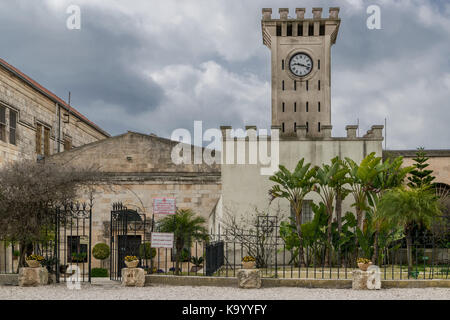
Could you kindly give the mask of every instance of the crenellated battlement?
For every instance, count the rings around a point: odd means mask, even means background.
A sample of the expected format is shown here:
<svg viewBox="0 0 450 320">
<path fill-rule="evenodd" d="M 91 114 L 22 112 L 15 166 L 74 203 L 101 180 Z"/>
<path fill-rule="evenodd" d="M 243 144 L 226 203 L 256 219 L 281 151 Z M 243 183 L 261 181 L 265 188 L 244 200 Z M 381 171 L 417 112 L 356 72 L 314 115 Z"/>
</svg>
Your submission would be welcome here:
<svg viewBox="0 0 450 320">
<path fill-rule="evenodd" d="M 306 9 L 304 8 L 296 8 L 295 11 L 296 16 L 292 18 L 289 14 L 289 8 L 278 8 L 279 18 L 272 18 L 272 8 L 262 8 L 262 14 L 263 43 L 270 48 L 272 41 L 272 37 L 293 37 L 330 36 L 331 43 L 334 44 L 336 40 L 339 24 L 340 26 L 339 9 L 338 7 L 333 7 L 329 8 L 329 13 L 328 17 L 322 17 L 323 8 L 316 8 L 312 8 L 312 17 L 305 17 Z"/>
<path fill-rule="evenodd" d="M 240 140 L 252 138 L 257 140 L 261 138 L 266 139 L 271 137 L 271 130 L 278 130 L 279 134 L 277 135 L 280 140 L 293 140 L 308 141 L 331 140 L 337 140 L 341 141 L 345 140 L 354 141 L 383 141 L 383 136 L 382 132 L 385 126 L 381 125 L 374 125 L 362 136 L 358 136 L 357 132 L 358 130 L 358 125 L 347 125 L 345 128 L 347 132 L 346 137 L 332 137 L 332 125 L 323 125 L 321 129 L 323 133 L 323 136 L 312 138 L 307 136 L 308 128 L 306 125 L 296 125 L 296 133 L 283 133 L 281 126 L 276 125 L 272 125 L 270 130 L 265 129 L 268 134 L 261 133 L 261 131 L 258 132 L 257 126 L 253 125 L 247 125 L 244 130 L 241 128 L 237 128 L 233 129 L 232 126 L 221 126 L 220 129 L 222 133 L 222 140 Z M 239 137 L 235 136 L 239 131 Z M 245 138 L 241 135 L 244 134 Z"/>
<path fill-rule="evenodd" d="M 263 8 L 262 10 L 263 20 L 288 20 L 292 21 L 297 20 L 307 20 L 320 19 L 339 20 L 339 15 L 340 7 L 329 7 L 329 14 L 328 18 L 322 18 L 323 8 L 312 8 L 312 18 L 305 18 L 305 14 L 306 10 L 305 8 L 295 8 L 296 17 L 289 17 L 289 8 L 279 8 L 278 13 L 279 11 L 279 19 L 272 19 L 272 8 Z"/>
</svg>

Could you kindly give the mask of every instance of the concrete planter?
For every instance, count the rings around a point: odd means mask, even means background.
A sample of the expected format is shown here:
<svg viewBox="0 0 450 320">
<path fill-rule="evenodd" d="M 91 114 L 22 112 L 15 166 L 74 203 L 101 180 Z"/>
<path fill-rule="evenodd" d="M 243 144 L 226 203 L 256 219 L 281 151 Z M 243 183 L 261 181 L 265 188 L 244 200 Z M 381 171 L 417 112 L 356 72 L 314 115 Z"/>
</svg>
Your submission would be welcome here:
<svg viewBox="0 0 450 320">
<path fill-rule="evenodd" d="M 36 268 L 41 267 L 41 265 L 39 261 L 33 260 L 26 260 L 27 265 L 31 268 Z"/>
<path fill-rule="evenodd" d="M 136 268 L 138 266 L 139 262 L 139 260 L 135 260 L 133 261 L 129 261 L 131 262 L 125 261 L 126 266 L 129 268 Z"/>
<path fill-rule="evenodd" d="M 254 269 L 256 265 L 256 262 L 255 261 L 251 261 L 245 262 L 243 260 L 242 265 L 243 269 Z"/>
</svg>

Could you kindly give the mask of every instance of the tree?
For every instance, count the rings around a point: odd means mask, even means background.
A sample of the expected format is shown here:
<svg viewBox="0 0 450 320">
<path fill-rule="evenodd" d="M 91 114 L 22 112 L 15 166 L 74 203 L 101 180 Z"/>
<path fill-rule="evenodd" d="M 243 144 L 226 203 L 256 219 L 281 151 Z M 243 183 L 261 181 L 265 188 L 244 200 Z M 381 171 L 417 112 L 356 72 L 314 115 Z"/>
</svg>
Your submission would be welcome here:
<svg viewBox="0 0 450 320">
<path fill-rule="evenodd" d="M 46 162 L 20 161 L 5 165 L 0 171 L 0 239 L 8 239 L 19 243 L 20 249 L 19 267 L 24 266 L 26 255 L 33 253 L 33 243 L 45 241 L 49 237 L 54 237 L 54 227 L 56 220 L 55 208 L 73 201 L 77 198 L 79 188 L 98 178 L 98 172 L 92 168 L 84 169 L 74 168 L 67 165 L 55 164 Z"/>
<path fill-rule="evenodd" d="M 338 191 L 341 196 L 339 200 L 342 200 L 342 195 L 346 194 L 343 185 L 350 181 L 346 177 L 348 170 L 345 166 L 344 167 L 337 157 L 332 159 L 331 164 L 332 165 L 324 164 L 320 167 L 316 168 L 316 173 L 314 182 L 318 187 L 314 189 L 320 196 L 326 209 L 327 219 L 327 244 L 328 252 L 325 253 L 325 263 L 328 264 L 331 250 L 331 245 L 333 213 L 334 209 L 333 204 Z M 341 218 L 339 215 L 339 219 L 338 225 L 341 225 Z"/>
<path fill-rule="evenodd" d="M 408 186 L 412 188 L 423 187 L 432 187 L 432 182 L 436 177 L 432 176 L 433 170 L 429 170 L 425 169 L 430 165 L 427 162 L 429 158 L 427 157 L 423 147 L 418 147 L 415 158 L 412 159 L 416 162 L 412 165 L 414 169 L 410 172 L 412 174 L 408 178 L 409 181 Z"/>
<path fill-rule="evenodd" d="M 413 232 L 412 234 L 413 227 L 416 223 L 428 228 L 434 220 L 442 214 L 439 203 L 435 194 L 427 188 L 423 187 L 417 188 L 411 188 L 400 187 L 387 191 L 380 200 L 378 207 L 378 214 L 394 225 L 399 225 L 403 227 L 406 237 L 407 249 L 408 273 L 412 271 L 412 254 Z"/>
<path fill-rule="evenodd" d="M 310 169 L 310 163 L 304 165 L 304 159 L 301 159 L 292 173 L 282 165 L 279 166 L 279 171 L 269 178 L 272 181 L 276 183 L 269 191 L 271 197 L 271 201 L 277 198 L 282 198 L 288 200 L 291 207 L 291 211 L 295 216 L 295 220 L 298 236 L 301 242 L 302 240 L 302 233 L 301 229 L 302 219 L 302 207 L 304 198 L 312 189 L 314 185 L 314 181 L 313 179 L 316 173 L 316 169 L 314 168 Z M 302 244 L 299 249 L 300 264 L 304 265 L 303 249 Z"/>
<path fill-rule="evenodd" d="M 194 212 L 190 209 L 178 209 L 174 216 L 168 216 L 159 221 L 159 230 L 162 232 L 170 232 L 174 233 L 175 246 L 176 252 L 176 264 L 175 271 L 178 276 L 180 271 L 179 267 L 182 251 L 186 246 L 191 247 L 193 240 L 208 240 L 208 235 L 207 230 L 204 226 L 206 220 L 202 217 L 196 216 Z"/>
</svg>

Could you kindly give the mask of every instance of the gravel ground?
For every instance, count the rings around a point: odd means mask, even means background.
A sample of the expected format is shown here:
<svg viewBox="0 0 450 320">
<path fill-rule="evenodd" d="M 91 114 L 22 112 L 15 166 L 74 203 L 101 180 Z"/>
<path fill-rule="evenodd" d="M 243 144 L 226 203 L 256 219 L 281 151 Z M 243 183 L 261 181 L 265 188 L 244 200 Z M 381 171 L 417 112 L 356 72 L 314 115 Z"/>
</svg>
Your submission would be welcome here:
<svg viewBox="0 0 450 320">
<path fill-rule="evenodd" d="M 404 299 L 423 300 L 433 299 L 450 300 L 450 289 L 446 288 L 402 289 L 387 289 L 375 291 L 354 291 L 350 289 L 324 289 L 290 288 L 284 287 L 249 290 L 227 287 L 201 287 L 179 286 L 149 286 L 141 288 L 127 288 L 115 283 L 106 283 L 104 284 L 82 284 L 81 290 L 70 290 L 63 284 L 53 285 L 42 287 L 23 288 L 16 286 L 0 286 L 0 300 L 12 299 L 17 300 L 49 300 L 53 299 L 64 300 L 90 300 L 94 299 L 123 300 L 133 299 L 140 300 L 176 300 L 180 299 L 193 300 L 308 300 L 333 300 L 337 299 L 354 300 L 378 299 L 389 300 L 400 300 Z"/>
</svg>

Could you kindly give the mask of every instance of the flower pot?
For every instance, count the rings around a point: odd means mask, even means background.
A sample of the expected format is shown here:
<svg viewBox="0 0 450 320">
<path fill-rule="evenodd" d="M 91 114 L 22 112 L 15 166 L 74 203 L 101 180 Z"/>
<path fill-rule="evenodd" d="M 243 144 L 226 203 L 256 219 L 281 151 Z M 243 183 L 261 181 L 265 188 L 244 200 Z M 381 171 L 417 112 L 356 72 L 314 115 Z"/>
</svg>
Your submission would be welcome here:
<svg viewBox="0 0 450 320">
<path fill-rule="evenodd" d="M 365 264 L 363 263 L 358 263 L 358 265 L 359 269 L 363 271 L 367 271 L 368 267 L 373 263 L 371 262 Z"/>
<path fill-rule="evenodd" d="M 125 261 L 126 266 L 129 268 L 136 268 L 138 266 L 139 262 L 139 260 L 136 260 L 132 261 Z"/>
<path fill-rule="evenodd" d="M 26 260 L 27 265 L 32 268 L 36 268 L 41 267 L 41 265 L 39 261 L 35 260 Z"/>
<path fill-rule="evenodd" d="M 243 260 L 242 265 L 243 269 L 254 269 L 256 264 L 256 262 L 255 261 L 251 261 L 245 262 Z"/>
</svg>

